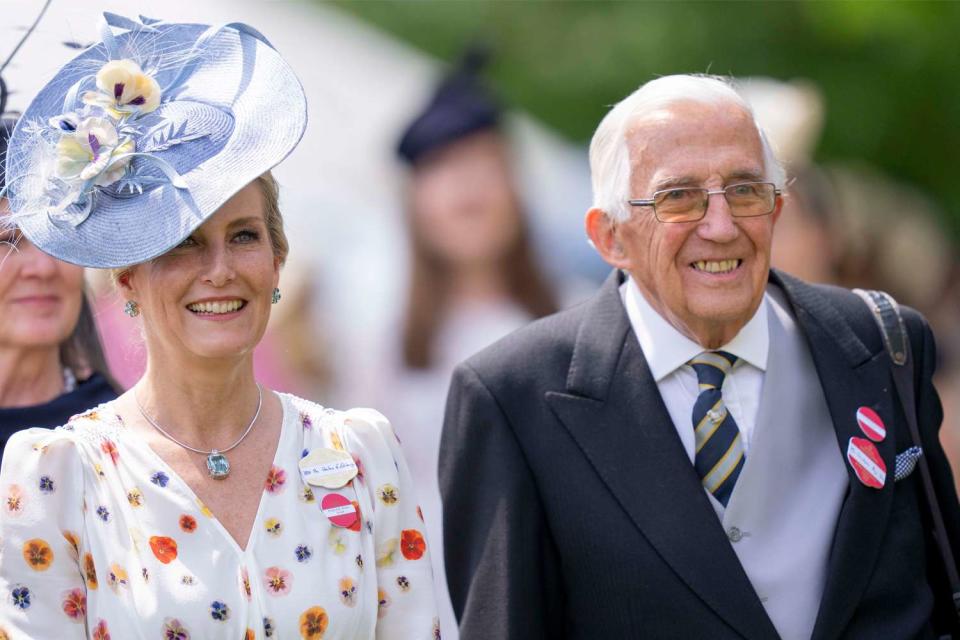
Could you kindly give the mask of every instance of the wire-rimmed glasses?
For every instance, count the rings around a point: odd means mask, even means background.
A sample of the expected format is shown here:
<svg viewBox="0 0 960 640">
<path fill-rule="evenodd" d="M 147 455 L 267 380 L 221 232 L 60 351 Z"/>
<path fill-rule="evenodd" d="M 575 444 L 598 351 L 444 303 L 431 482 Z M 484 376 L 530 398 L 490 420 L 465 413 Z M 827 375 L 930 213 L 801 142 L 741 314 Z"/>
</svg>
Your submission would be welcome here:
<svg viewBox="0 0 960 640">
<path fill-rule="evenodd" d="M 658 221 L 666 223 L 691 222 L 702 220 L 708 208 L 709 196 L 723 194 L 733 217 L 756 217 L 768 215 L 776 209 L 776 198 L 782 193 L 773 182 L 743 182 L 726 186 L 720 190 L 709 190 L 705 188 L 685 187 L 672 188 L 656 191 L 650 199 L 636 199 L 628 200 L 628 204 L 635 206 L 653 207 L 654 213 Z"/>
</svg>

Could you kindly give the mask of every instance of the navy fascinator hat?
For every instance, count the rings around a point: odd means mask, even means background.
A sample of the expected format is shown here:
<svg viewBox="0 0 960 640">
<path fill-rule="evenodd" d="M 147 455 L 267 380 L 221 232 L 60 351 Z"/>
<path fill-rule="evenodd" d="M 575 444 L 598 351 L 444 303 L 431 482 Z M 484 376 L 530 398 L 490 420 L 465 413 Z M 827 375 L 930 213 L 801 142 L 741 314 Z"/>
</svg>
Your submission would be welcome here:
<svg viewBox="0 0 960 640">
<path fill-rule="evenodd" d="M 412 165 L 429 152 L 480 131 L 495 128 L 499 125 L 501 109 L 495 97 L 479 78 L 490 57 L 489 49 L 478 44 L 467 50 L 457 65 L 438 87 L 430 102 L 406 129 L 398 145 L 397 152 L 402 159 Z"/>
<path fill-rule="evenodd" d="M 82 52 L 56 73 L 22 114 L 10 140 L 6 165 L 6 187 L 12 221 L 38 248 L 61 260 L 89 267 L 112 268 L 133 265 L 161 255 L 185 239 L 235 193 L 281 161 L 298 145 L 308 120 L 304 92 L 292 70 L 266 38 L 250 26 L 238 23 L 215 26 L 173 23 L 145 18 L 131 19 L 106 12 L 101 22 L 101 41 Z"/>
</svg>

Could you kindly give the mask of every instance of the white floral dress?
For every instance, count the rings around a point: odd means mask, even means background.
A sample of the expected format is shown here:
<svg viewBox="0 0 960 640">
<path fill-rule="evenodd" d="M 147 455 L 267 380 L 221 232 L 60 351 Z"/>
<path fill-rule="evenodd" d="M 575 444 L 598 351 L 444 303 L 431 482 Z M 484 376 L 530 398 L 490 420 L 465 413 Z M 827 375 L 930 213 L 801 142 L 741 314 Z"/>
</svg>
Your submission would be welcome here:
<svg viewBox="0 0 960 640">
<path fill-rule="evenodd" d="M 424 638 L 438 637 L 435 602 L 424 527 L 397 439 L 385 417 L 370 409 L 334 411 L 286 394 L 280 394 L 284 415 L 278 450 L 264 489 L 247 548 L 243 551 L 186 484 L 142 440 L 126 430 L 109 402 L 52 431 L 33 428 L 15 435 L 7 444 L 0 480 L 0 639 L 65 640 L 74 638 L 192 640 Z M 317 448 L 346 450 L 356 462 L 359 474 L 343 487 L 330 489 L 304 484 L 297 461 Z M 319 506 L 329 493 L 339 493 L 359 510 L 360 517 L 348 526 L 335 526 Z"/>
</svg>

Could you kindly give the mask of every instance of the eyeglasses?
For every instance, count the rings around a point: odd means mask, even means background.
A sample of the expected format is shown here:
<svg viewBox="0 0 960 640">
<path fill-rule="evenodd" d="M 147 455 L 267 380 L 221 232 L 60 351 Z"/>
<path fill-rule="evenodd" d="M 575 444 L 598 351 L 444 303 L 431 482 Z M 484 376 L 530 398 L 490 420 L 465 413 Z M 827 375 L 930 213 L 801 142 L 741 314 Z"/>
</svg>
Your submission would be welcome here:
<svg viewBox="0 0 960 640">
<path fill-rule="evenodd" d="M 636 199 L 628 200 L 628 204 L 635 206 L 652 206 L 657 220 L 664 223 L 674 223 L 699 221 L 706 215 L 710 196 L 723 194 L 733 217 L 756 217 L 768 215 L 774 211 L 777 197 L 781 192 L 774 183 L 764 182 L 745 182 L 727 186 L 720 190 L 713 191 L 703 188 L 674 188 L 656 191 L 650 199 Z"/>
</svg>

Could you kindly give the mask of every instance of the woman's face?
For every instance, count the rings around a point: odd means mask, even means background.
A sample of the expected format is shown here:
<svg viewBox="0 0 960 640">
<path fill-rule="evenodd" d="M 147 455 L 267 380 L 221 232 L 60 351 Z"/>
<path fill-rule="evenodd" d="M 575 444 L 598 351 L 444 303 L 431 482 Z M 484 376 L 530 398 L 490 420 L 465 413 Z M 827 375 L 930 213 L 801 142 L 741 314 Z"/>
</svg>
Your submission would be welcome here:
<svg viewBox="0 0 960 640">
<path fill-rule="evenodd" d="M 156 357 L 162 353 L 176 359 L 186 356 L 216 359 L 243 356 L 250 353 L 261 339 L 268 321 L 273 288 L 278 285 L 280 261 L 274 256 L 265 220 L 263 195 L 258 185 L 252 182 L 229 200 L 186 240 L 160 257 L 134 267 L 119 280 L 125 297 L 137 302 L 141 310 L 148 352 Z"/>
<path fill-rule="evenodd" d="M 41 252 L 15 229 L 0 231 L 0 348 L 54 348 L 69 337 L 78 322 L 83 297 L 83 268 L 60 261 Z M 5 197 L 0 199 L 0 219 L 9 213 Z"/>
<path fill-rule="evenodd" d="M 519 226 L 517 204 L 503 142 L 498 134 L 489 132 L 475 134 L 434 151 L 419 161 L 413 177 L 412 194 L 413 223 L 429 251 L 447 263 L 464 266 L 490 263 L 502 257 L 515 240 Z"/>
</svg>

